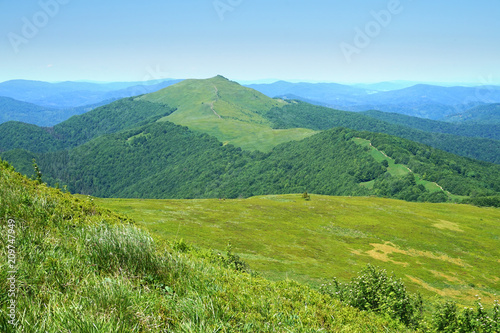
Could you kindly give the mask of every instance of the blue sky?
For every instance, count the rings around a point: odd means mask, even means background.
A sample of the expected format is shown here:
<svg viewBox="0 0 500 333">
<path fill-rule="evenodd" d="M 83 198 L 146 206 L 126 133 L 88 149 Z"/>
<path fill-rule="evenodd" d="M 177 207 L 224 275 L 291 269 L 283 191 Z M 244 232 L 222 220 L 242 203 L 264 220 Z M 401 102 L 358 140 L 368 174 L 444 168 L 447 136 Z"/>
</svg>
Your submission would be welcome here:
<svg viewBox="0 0 500 333">
<path fill-rule="evenodd" d="M 22 0 L 0 0 L 0 81 L 15 79 L 30 79 L 48 81 L 78 80 L 113 81 L 138 81 L 165 78 L 206 78 L 220 74 L 235 80 L 274 79 L 355 83 L 403 80 L 434 82 L 468 82 L 500 85 L 500 1 L 496 0 L 342 0 L 148 0 L 144 1 L 116 0 Z"/>
</svg>

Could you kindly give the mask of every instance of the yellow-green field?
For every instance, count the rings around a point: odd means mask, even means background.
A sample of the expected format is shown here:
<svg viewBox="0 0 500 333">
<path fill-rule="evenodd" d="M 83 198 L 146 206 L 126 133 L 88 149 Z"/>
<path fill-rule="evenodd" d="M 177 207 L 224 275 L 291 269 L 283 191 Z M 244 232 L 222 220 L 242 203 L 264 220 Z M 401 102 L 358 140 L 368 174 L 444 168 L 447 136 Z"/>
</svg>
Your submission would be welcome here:
<svg viewBox="0 0 500 333">
<path fill-rule="evenodd" d="M 402 278 L 410 290 L 419 291 L 426 297 L 441 297 L 454 299 L 461 304 L 470 304 L 478 295 L 486 301 L 492 301 L 500 292 L 500 210 L 495 208 L 480 208 L 468 205 L 417 203 L 371 197 L 335 197 L 312 195 L 310 201 L 304 200 L 300 194 L 252 197 L 247 199 L 225 200 L 212 199 L 202 200 L 148 200 L 126 199 L 95 199 L 100 204 L 108 208 L 128 215 L 159 238 L 169 240 L 183 239 L 189 243 L 202 247 L 224 251 L 228 243 L 255 270 L 272 279 L 292 278 L 315 286 L 335 276 L 347 281 L 368 263 L 380 266 Z"/>
</svg>

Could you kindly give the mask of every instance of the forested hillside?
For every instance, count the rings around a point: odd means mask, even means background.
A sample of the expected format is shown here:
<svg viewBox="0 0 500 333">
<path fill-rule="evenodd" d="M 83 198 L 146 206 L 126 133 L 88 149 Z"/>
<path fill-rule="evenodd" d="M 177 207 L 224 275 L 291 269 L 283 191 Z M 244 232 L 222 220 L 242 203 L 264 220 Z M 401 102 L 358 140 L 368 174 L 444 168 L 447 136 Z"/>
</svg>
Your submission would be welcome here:
<svg viewBox="0 0 500 333">
<path fill-rule="evenodd" d="M 491 196 L 500 192 L 500 166 L 468 159 L 440 151 L 427 146 L 387 135 L 339 128 L 326 131 L 298 142 L 294 141 L 280 145 L 268 153 L 244 151 L 231 145 L 223 145 L 214 138 L 168 122 L 160 122 L 96 138 L 85 144 L 73 149 L 41 154 L 34 154 L 23 151 L 6 152 L 2 156 L 24 172 L 30 174 L 32 157 L 36 159 L 44 180 L 51 184 L 68 185 L 70 191 L 104 197 L 176 198 L 228 198 L 245 197 L 264 194 L 300 193 L 305 191 L 330 195 L 378 195 L 415 201 L 445 201 L 451 198 L 448 193 L 463 196 L 474 195 Z M 355 142 L 355 138 L 363 138 L 388 155 L 385 162 L 374 158 L 372 149 Z M 438 183 L 445 191 L 425 187 L 425 181 Z M 396 163 L 413 172 L 397 173 L 393 172 Z M 362 186 L 368 183 L 374 186 Z"/>
<path fill-rule="evenodd" d="M 500 141 L 496 140 L 471 137 L 483 129 L 487 131 L 485 135 L 496 137 L 499 135 L 495 132 L 496 126 L 488 126 L 480 127 L 470 126 L 458 127 L 457 131 L 452 131 L 449 124 L 443 123 L 444 130 L 437 130 L 437 126 L 442 123 L 428 120 L 411 121 L 411 126 L 408 122 L 409 117 L 396 115 L 392 116 L 380 115 L 375 112 L 364 114 L 342 111 L 313 105 L 298 101 L 295 101 L 281 108 L 273 108 L 267 113 L 267 117 L 273 122 L 275 128 L 288 128 L 303 127 L 318 130 L 324 130 L 339 126 L 360 130 L 384 133 L 415 141 L 455 154 L 494 163 L 500 163 Z M 417 130 L 411 127 L 423 128 L 422 123 L 427 121 L 434 125 L 434 132 L 432 125 L 428 131 Z M 447 132 L 453 132 L 464 136 L 443 134 Z M 374 118 L 381 118 L 386 121 L 379 120 Z"/>
<path fill-rule="evenodd" d="M 481 138 L 500 140 L 500 122 L 493 121 L 481 123 L 450 123 L 443 121 L 438 121 L 392 113 L 377 111 L 368 111 L 361 113 L 375 119 L 381 120 L 388 123 L 401 125 L 427 132 L 432 132 L 450 134 L 461 136 Z"/>
<path fill-rule="evenodd" d="M 34 158 L 45 181 L 51 185 L 68 186 L 69 191 L 106 197 L 177 198 L 232 198 L 268 194 L 301 193 L 305 191 L 329 195 L 374 195 L 416 201 L 448 201 L 470 196 L 494 196 L 499 193 L 500 166 L 453 155 L 412 141 L 418 141 L 464 155 L 500 163 L 500 141 L 426 132 L 372 118 L 366 115 L 320 107 L 297 101 L 274 100 L 219 76 L 208 80 L 187 80 L 158 92 L 134 98 L 123 99 L 68 120 L 52 128 L 40 128 L 21 123 L 11 122 L 0 125 L 0 155 L 25 174 L 32 175 Z M 395 136 L 374 132 L 389 133 Z"/>
<path fill-rule="evenodd" d="M 453 123 L 468 124 L 485 124 L 490 125 L 494 124 L 499 125 L 500 123 L 500 103 L 490 104 L 482 105 L 469 109 L 464 112 L 449 116 L 446 120 Z"/>
<path fill-rule="evenodd" d="M 162 104 L 138 101 L 133 98 L 126 98 L 98 108 L 85 114 L 73 117 L 53 127 L 43 127 L 17 122 L 10 122 L 0 125 L 0 152 L 15 149 L 25 149 L 34 152 L 48 152 L 75 147 L 103 134 L 107 134 L 153 122 L 160 118 L 170 114 L 176 110 Z"/>
</svg>

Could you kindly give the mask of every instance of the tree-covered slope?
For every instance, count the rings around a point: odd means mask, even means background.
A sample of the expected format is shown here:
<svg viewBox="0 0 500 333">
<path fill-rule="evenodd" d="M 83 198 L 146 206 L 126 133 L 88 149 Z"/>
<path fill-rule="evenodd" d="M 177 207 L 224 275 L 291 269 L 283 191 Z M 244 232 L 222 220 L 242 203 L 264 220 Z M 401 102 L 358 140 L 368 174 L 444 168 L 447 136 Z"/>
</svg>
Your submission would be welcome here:
<svg viewBox="0 0 500 333">
<path fill-rule="evenodd" d="M 429 145 L 436 148 L 459 155 L 495 163 L 500 163 L 500 141 L 490 139 L 466 137 L 457 135 L 424 131 L 376 119 L 368 115 L 364 114 L 342 111 L 309 104 L 298 101 L 294 101 L 280 108 L 273 108 L 267 113 L 267 117 L 273 122 L 275 128 L 288 128 L 303 127 L 318 130 L 325 130 L 331 128 L 340 126 L 360 130 L 384 133 L 404 138 Z M 489 126 L 488 131 L 492 132 Z"/>
<path fill-rule="evenodd" d="M 45 179 L 50 184 L 68 185 L 71 191 L 105 197 L 173 198 L 242 197 L 266 194 L 296 193 L 305 191 L 330 195 L 378 195 L 416 201 L 444 201 L 450 199 L 450 194 L 465 196 L 473 194 L 494 195 L 499 192 L 500 166 L 484 162 L 479 162 L 440 151 L 427 146 L 387 135 L 337 128 L 325 131 L 301 141 L 293 141 L 277 146 L 270 153 L 250 152 L 220 143 L 216 138 L 167 122 L 156 122 L 137 128 L 99 137 L 73 149 L 41 154 L 34 154 L 23 151 L 6 152 L 1 155 L 27 174 L 35 157 Z M 374 145 L 368 146 L 358 143 L 356 137 Z M 427 182 L 437 182 L 445 192 L 436 185 L 432 187 Z M 411 171 L 395 172 L 394 168 Z"/>
<path fill-rule="evenodd" d="M 38 123 L 47 126 L 56 123 L 61 111 L 56 109 L 41 106 L 30 103 L 20 101 L 7 97 L 0 96 L 0 124 L 9 121 L 19 121 L 33 123 Z"/>
<path fill-rule="evenodd" d="M 400 114 L 377 111 L 375 110 L 362 112 L 364 115 L 393 124 L 397 124 L 427 132 L 432 132 L 450 134 L 461 136 L 482 138 L 500 140 L 500 122 L 495 123 L 495 121 L 480 123 L 452 123 L 408 116 Z"/>
<path fill-rule="evenodd" d="M 500 106 L 499 102 L 494 104 L 490 104 L 482 105 L 472 108 L 461 113 L 449 116 L 445 120 L 453 123 L 468 124 L 473 124 L 500 125 Z"/>
<path fill-rule="evenodd" d="M 139 101 L 134 98 L 126 98 L 114 102 L 78 116 L 73 117 L 53 127 L 44 128 L 28 124 L 16 122 L 10 122 L 0 125 L 0 151 L 6 151 L 19 148 L 37 152 L 44 152 L 53 151 L 75 147 L 101 135 L 117 132 L 124 129 L 136 127 L 144 124 L 153 122 L 175 111 L 165 104 Z"/>
</svg>

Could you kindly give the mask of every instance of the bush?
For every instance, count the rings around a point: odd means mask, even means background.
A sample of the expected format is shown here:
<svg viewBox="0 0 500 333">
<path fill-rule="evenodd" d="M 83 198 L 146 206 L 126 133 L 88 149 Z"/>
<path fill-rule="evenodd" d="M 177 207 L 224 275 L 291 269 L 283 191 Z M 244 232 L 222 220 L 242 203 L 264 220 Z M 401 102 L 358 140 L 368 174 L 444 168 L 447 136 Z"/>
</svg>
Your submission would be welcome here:
<svg viewBox="0 0 500 333">
<path fill-rule="evenodd" d="M 388 276 L 386 271 L 368 264 L 359 274 L 348 283 L 343 284 L 339 282 L 334 278 L 333 284 L 323 285 L 319 291 L 330 295 L 352 306 L 362 310 L 388 314 L 394 319 L 398 319 L 407 326 L 412 327 L 417 326 L 421 318 L 423 309 L 422 300 L 420 295 L 410 295 L 402 281 L 392 276 Z"/>
<path fill-rule="evenodd" d="M 460 332 L 458 333 L 475 332 L 494 333 L 500 331 L 500 304 L 496 300 L 493 307 L 493 312 L 490 316 L 486 310 L 483 307 L 479 298 L 476 305 L 476 312 L 474 309 L 466 307 L 459 313 L 456 303 L 451 301 L 448 301 L 443 304 L 440 304 L 436 307 L 434 315 L 434 326 L 437 332 Z"/>
</svg>

